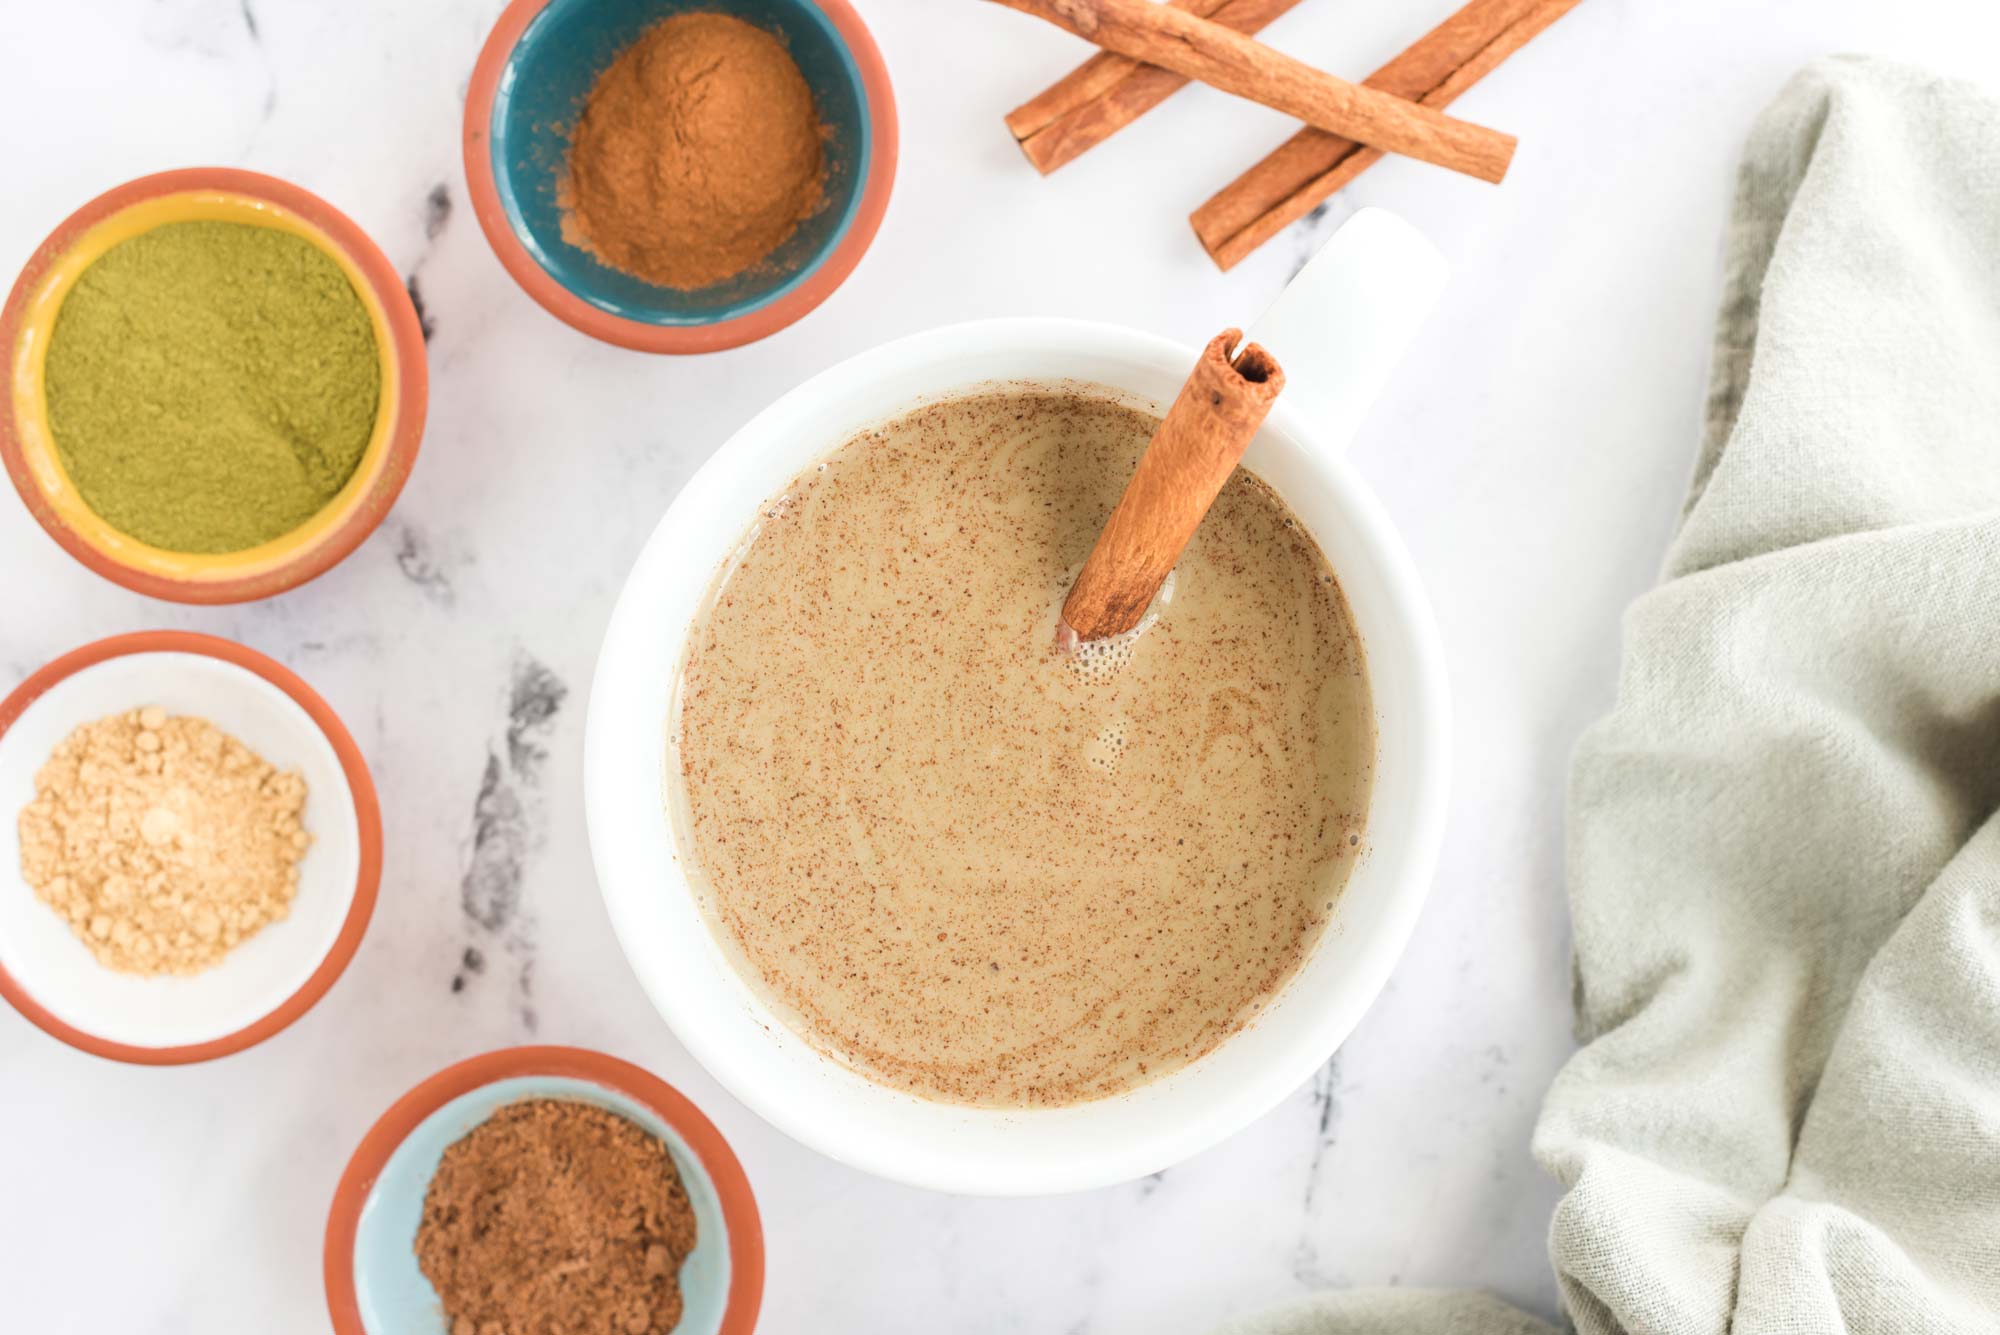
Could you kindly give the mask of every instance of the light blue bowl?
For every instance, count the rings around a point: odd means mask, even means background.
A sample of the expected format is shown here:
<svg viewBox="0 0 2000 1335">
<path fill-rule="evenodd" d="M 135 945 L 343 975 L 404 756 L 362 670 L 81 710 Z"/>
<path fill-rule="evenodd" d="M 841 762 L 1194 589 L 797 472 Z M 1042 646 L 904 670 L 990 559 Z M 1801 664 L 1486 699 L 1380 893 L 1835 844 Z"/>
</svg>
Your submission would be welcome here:
<svg viewBox="0 0 2000 1335">
<path fill-rule="evenodd" d="M 672 337 L 726 325 L 747 341 L 797 318 L 824 297 L 859 257 L 879 222 L 896 153 L 893 103 L 878 52 L 845 0 L 515 0 L 496 25 L 475 70 L 467 101 L 464 151 L 474 209 L 503 263 L 535 298 L 566 321 L 607 340 L 655 351 L 705 351 L 731 342 Z M 659 287 L 609 267 L 563 238 L 558 193 L 572 129 L 592 84 L 617 55 L 655 23 L 684 11 L 724 12 L 779 35 L 804 75 L 826 129 L 824 205 L 766 260 L 737 277 L 692 292 Z M 812 282 L 828 266 L 839 267 L 831 282 Z"/>
<path fill-rule="evenodd" d="M 329 1232 L 327 1288 L 337 1331 L 348 1332 L 356 1319 L 365 1335 L 449 1335 L 437 1293 L 418 1267 L 414 1246 L 427 1191 L 445 1150 L 505 1105 L 529 1099 L 562 1099 L 592 1104 L 628 1118 L 665 1142 L 689 1197 L 697 1222 L 697 1245 L 682 1266 L 679 1278 L 686 1308 L 674 1335 L 717 1335 L 749 1329 L 761 1291 L 762 1243 L 753 1205 L 748 1227 L 759 1235 L 747 1255 L 756 1273 L 744 1313 L 744 1285 L 735 1284 L 738 1312 L 730 1312 L 736 1264 L 722 1190 L 685 1135 L 639 1098 L 589 1079 L 549 1074 L 530 1074 L 492 1080 L 453 1097 L 423 1117 L 391 1149 L 370 1184 L 356 1177 L 372 1150 L 365 1140 L 337 1195 Z M 351 1228 L 351 1293 L 335 1272 L 338 1235 Z M 365 1185 L 358 1212 L 347 1220 L 344 1197 Z M 747 1203 L 749 1191 L 733 1158 L 728 1167 L 741 1184 L 736 1189 Z"/>
</svg>

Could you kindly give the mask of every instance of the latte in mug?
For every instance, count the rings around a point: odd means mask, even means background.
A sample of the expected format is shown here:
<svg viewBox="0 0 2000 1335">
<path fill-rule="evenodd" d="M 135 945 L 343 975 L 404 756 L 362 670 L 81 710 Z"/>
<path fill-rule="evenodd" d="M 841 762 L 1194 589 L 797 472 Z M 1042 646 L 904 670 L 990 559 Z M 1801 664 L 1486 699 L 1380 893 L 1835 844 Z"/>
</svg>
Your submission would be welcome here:
<svg viewBox="0 0 2000 1335">
<path fill-rule="evenodd" d="M 1255 1019 L 1309 956 L 1360 853 L 1375 761 L 1373 714 L 1362 646 L 1334 574 L 1313 541 L 1266 484 L 1240 468 L 1226 485 L 1138 629 L 1066 654 L 1053 647 L 1058 608 L 1159 422 L 1145 413 L 1090 394 L 1021 388 L 938 402 L 854 437 L 772 499 L 710 590 L 683 657 L 668 756 L 676 832 L 706 918 L 739 973 L 796 1034 L 871 1080 L 927 1098 L 999 1107 L 1056 1106 L 1118 1094 L 1197 1060 Z"/>
</svg>

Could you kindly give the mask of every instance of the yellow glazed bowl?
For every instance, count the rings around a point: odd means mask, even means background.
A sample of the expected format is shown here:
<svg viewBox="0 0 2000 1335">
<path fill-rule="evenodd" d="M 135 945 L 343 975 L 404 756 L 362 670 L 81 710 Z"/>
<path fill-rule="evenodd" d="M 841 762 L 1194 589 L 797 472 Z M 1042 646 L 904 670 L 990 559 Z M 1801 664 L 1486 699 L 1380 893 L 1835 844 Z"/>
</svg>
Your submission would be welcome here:
<svg viewBox="0 0 2000 1335">
<path fill-rule="evenodd" d="M 418 450 L 427 403 L 427 366 L 420 323 L 402 282 L 380 250 L 351 220 L 309 192 L 269 176 L 230 169 L 202 168 L 161 173 L 135 180 L 98 197 L 65 220 L 43 243 L 21 272 L 0 315 L 0 345 L 8 355 L 8 400 L 0 417 L 0 459 L 30 512 L 57 543 L 98 574 L 143 594 L 186 603 L 231 603 L 266 597 L 300 585 L 343 559 L 379 524 L 403 486 Z M 215 219 L 271 227 L 305 237 L 337 262 L 370 313 L 381 365 L 380 405 L 373 433 L 355 472 L 338 494 L 304 525 L 272 541 L 232 554 L 192 554 L 158 549 L 117 530 L 91 511 L 61 465 L 49 428 L 43 373 L 53 328 L 62 303 L 86 268 L 114 246 L 164 223 Z"/>
</svg>

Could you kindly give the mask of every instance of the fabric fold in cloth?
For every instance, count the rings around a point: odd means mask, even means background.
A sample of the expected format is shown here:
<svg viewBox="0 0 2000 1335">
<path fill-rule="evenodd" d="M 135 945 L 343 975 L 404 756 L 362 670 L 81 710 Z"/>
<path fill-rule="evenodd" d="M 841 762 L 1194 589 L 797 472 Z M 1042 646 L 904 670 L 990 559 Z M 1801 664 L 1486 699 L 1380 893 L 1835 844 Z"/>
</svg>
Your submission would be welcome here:
<svg viewBox="0 0 2000 1335">
<path fill-rule="evenodd" d="M 1629 609 L 1617 706 L 1580 741 L 1571 778 L 1569 863 L 1578 1031 L 1583 1046 L 1555 1080 L 1535 1135 L 1535 1155 L 1564 1184 L 1549 1243 L 1566 1314 L 1580 1332 L 1670 1335 L 2000 1331 L 2000 677 L 2000 106 L 1972 88 L 1880 61 L 1834 58 L 1802 71 L 1756 125 L 1739 175 L 1704 441 L 1662 584 Z M 1231 1335 L 1518 1335 L 1524 1317 L 1479 1299 L 1418 1294 L 1391 1311 L 1377 1294 L 1345 1293 L 1230 1327 Z"/>
</svg>

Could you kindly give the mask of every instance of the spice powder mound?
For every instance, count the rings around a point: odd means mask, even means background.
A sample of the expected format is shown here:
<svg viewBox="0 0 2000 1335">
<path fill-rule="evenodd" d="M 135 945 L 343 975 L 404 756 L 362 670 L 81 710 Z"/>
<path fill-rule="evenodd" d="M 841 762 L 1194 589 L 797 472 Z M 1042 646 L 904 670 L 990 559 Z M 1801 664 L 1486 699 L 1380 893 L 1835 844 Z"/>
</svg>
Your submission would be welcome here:
<svg viewBox="0 0 2000 1335">
<path fill-rule="evenodd" d="M 147 975 L 195 973 L 219 962 L 227 951 L 288 913 L 299 882 L 298 864 L 311 842 L 301 822 L 308 790 L 300 774 L 279 771 L 240 742 L 202 718 L 173 716 L 154 705 L 85 724 L 67 736 L 36 775 L 36 794 L 18 818 L 23 878 L 39 897 L 64 916 L 101 964 L 117 970 Z"/>
<path fill-rule="evenodd" d="M 220 221 L 167 223 L 116 245 L 87 268 L 62 303 L 49 342 L 45 374 L 50 431 L 63 468 L 92 512 L 121 532 L 168 551 L 217 554 L 243 551 L 293 532 L 335 501 L 360 466 L 378 420 L 382 383 L 378 345 L 368 309 L 336 261 L 311 240 L 269 227 Z"/>
<path fill-rule="evenodd" d="M 545 1098 L 504 1106 L 445 1151 L 427 1192 L 414 1248 L 420 1267 L 439 1295 L 451 1335 L 664 1335 L 678 1324 L 683 1308 L 678 1271 L 697 1241 L 697 1226 L 689 1198 L 665 1144 L 629 1119 L 596 1106 Z"/>
<path fill-rule="evenodd" d="M 778 36 L 720 12 L 675 15 L 653 26 L 615 59 L 592 87 L 571 140 L 567 171 L 559 189 L 564 238 L 608 265 L 658 286 L 688 291 L 736 277 L 770 255 L 823 203 L 822 129 L 809 85 Z"/>
</svg>

